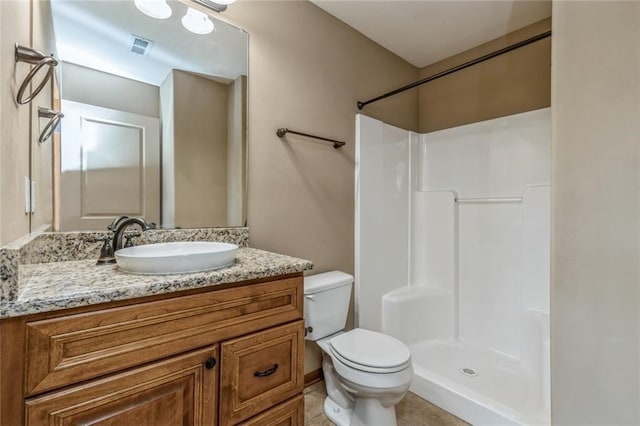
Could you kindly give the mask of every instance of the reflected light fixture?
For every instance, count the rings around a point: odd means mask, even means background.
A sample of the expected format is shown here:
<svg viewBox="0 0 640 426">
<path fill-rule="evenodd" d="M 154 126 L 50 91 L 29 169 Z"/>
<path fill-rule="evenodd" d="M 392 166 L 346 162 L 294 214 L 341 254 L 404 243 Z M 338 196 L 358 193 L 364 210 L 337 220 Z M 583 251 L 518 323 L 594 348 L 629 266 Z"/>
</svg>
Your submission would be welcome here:
<svg viewBox="0 0 640 426">
<path fill-rule="evenodd" d="M 172 10 L 165 0 L 134 0 L 135 6 L 144 14 L 153 18 L 160 19 L 164 19 L 169 18 L 172 14 Z"/>
<path fill-rule="evenodd" d="M 235 2 L 235 0 L 192 0 L 192 1 L 208 8 L 218 13 L 222 12 L 226 10 L 227 6 Z"/>
<path fill-rule="evenodd" d="M 183 17 L 181 21 L 184 27 L 191 32 L 197 34 L 208 34 L 212 32 L 214 28 L 214 25 L 207 15 L 199 11 L 189 7 L 186 14 Z"/>
</svg>

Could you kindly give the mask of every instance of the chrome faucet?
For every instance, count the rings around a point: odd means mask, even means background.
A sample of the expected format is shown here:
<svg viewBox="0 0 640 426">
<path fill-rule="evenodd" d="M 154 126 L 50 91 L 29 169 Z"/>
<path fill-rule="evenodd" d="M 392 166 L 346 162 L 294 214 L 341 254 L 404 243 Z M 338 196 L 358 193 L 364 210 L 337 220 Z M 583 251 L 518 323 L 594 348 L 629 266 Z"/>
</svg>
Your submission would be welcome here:
<svg viewBox="0 0 640 426">
<path fill-rule="evenodd" d="M 115 252 L 120 249 L 123 248 L 122 243 L 123 235 L 126 228 L 130 226 L 135 224 L 139 225 L 143 232 L 144 231 L 157 228 L 155 223 L 147 223 L 143 218 L 135 217 L 119 216 L 121 217 L 116 218 L 113 222 L 109 227 L 114 233 L 112 243 L 113 251 Z"/>
</svg>

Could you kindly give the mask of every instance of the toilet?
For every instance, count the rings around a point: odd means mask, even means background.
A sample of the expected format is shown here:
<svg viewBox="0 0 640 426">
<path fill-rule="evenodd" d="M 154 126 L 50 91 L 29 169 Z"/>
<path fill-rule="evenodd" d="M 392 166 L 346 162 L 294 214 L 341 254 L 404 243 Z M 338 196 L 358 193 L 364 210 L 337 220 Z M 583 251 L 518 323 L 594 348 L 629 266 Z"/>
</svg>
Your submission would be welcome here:
<svg viewBox="0 0 640 426">
<path fill-rule="evenodd" d="M 396 425 L 395 405 L 403 399 L 407 392 L 413 377 L 413 369 L 409 350 L 402 342 L 385 334 L 360 328 L 344 332 L 349 306 L 353 276 L 339 271 L 334 271 L 305 277 L 304 282 L 304 314 L 307 340 L 315 341 L 322 351 L 323 358 L 322 367 L 328 396 L 324 403 L 324 414 L 337 426 L 391 426 Z"/>
</svg>

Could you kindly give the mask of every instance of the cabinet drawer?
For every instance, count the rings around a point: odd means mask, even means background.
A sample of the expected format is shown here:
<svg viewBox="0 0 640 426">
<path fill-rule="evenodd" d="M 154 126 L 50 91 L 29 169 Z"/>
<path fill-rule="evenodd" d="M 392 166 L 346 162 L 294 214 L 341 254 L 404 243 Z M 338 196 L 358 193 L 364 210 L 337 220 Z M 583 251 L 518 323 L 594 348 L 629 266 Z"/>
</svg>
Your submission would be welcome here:
<svg viewBox="0 0 640 426">
<path fill-rule="evenodd" d="M 240 424 L 242 426 L 304 426 L 304 397 L 300 395 L 283 403 Z"/>
<path fill-rule="evenodd" d="M 221 346 L 221 409 L 221 424 L 226 425 L 234 424 L 253 416 L 303 391 L 304 383 L 303 363 L 304 353 L 304 322 L 303 320 L 226 342 Z"/>
<path fill-rule="evenodd" d="M 281 280 L 139 304 L 26 323 L 26 360 L 25 379 L 26 395 L 34 395 L 42 392 L 202 347 L 216 342 L 298 319 L 302 317 L 302 277 Z"/>
<path fill-rule="evenodd" d="M 200 350 L 101 379 L 94 380 L 80 385 L 27 400 L 25 425 L 32 426 L 61 425 L 147 425 L 162 426 L 183 425 L 214 426 L 216 422 L 216 386 L 218 366 L 211 359 L 217 359 L 217 345 Z"/>
</svg>

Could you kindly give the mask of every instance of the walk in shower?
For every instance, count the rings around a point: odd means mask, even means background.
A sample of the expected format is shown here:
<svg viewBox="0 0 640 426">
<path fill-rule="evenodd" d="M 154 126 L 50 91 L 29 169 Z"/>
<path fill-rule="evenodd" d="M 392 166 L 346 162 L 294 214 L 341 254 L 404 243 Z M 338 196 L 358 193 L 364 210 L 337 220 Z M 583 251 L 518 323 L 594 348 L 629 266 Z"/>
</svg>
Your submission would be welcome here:
<svg viewBox="0 0 640 426">
<path fill-rule="evenodd" d="M 549 358 L 550 122 L 550 108 L 534 111 L 425 134 L 418 134 L 394 127 L 362 115 L 357 115 L 356 182 L 356 318 L 358 326 L 388 333 L 405 342 L 411 350 L 416 375 L 410 390 L 473 424 L 549 424 Z"/>
</svg>

